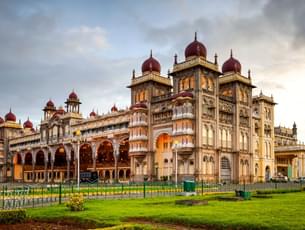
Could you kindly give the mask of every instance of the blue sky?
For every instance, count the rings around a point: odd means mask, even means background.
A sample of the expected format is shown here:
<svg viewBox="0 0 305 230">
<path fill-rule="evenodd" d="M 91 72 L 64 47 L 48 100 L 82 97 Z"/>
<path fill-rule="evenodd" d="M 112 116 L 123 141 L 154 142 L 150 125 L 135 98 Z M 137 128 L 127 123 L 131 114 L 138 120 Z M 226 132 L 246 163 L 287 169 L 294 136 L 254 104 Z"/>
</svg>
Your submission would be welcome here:
<svg viewBox="0 0 305 230">
<path fill-rule="evenodd" d="M 194 32 L 198 31 L 198 38 L 207 47 L 208 59 L 212 60 L 215 53 L 219 55 L 219 63 L 222 64 L 229 56 L 230 49 L 233 49 L 234 56 L 241 61 L 243 75 L 251 68 L 253 82 L 257 87 L 256 94 L 262 89 L 265 94 L 274 96 L 277 103 L 276 110 L 276 124 L 291 126 L 295 120 L 298 125 L 301 139 L 305 140 L 305 121 L 303 117 L 305 110 L 300 105 L 304 104 L 303 90 L 305 71 L 305 26 L 303 18 L 305 14 L 305 2 L 301 0 L 288 1 L 282 0 L 260 0 L 256 1 L 244 0 L 214 1 L 168 0 L 142 1 L 138 0 L 104 1 L 41 1 L 27 0 L 22 1 L 2 0 L 0 6 L 0 116 L 4 117 L 10 107 L 22 123 L 29 116 L 37 126 L 43 114 L 41 110 L 50 97 L 57 106 L 62 105 L 73 88 L 83 103 L 81 109 L 85 118 L 94 109 L 98 109 L 99 113 L 107 112 L 115 102 L 121 109 L 129 105 L 129 91 L 126 87 L 130 82 L 131 74 L 133 69 L 140 75 L 141 64 L 148 56 L 151 48 L 155 57 L 160 61 L 163 75 L 172 67 L 174 53 L 178 53 L 178 60 L 184 60 L 184 48 L 193 40 Z"/>
</svg>

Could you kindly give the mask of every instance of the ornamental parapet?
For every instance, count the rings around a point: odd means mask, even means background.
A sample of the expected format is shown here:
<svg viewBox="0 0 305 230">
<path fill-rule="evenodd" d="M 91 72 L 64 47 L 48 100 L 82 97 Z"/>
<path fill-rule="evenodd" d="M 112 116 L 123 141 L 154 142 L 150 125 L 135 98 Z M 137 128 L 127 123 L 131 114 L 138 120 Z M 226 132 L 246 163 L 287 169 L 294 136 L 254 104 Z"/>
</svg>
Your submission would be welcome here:
<svg viewBox="0 0 305 230">
<path fill-rule="evenodd" d="M 145 135 L 133 135 L 135 136 L 130 136 L 129 139 L 129 141 L 135 141 L 144 140 L 148 140 L 148 137 Z"/>
</svg>

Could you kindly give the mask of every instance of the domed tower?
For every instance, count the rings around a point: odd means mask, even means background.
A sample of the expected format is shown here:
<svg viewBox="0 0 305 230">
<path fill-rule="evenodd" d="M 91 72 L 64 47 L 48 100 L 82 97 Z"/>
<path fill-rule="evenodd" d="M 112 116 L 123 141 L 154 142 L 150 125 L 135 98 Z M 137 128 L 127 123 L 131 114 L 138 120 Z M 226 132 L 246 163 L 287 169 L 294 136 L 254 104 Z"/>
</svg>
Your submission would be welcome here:
<svg viewBox="0 0 305 230">
<path fill-rule="evenodd" d="M 142 75 L 135 77 L 135 71 L 133 71 L 132 80 L 131 85 L 127 87 L 131 88 L 131 104 L 144 103 L 150 102 L 152 98 L 170 93 L 172 87 L 170 78 L 161 76 L 161 66 L 158 60 L 154 58 L 151 51 L 149 58 L 144 61 L 142 65 Z"/>
<path fill-rule="evenodd" d="M 253 131 L 252 118 L 253 114 L 252 110 L 252 88 L 254 88 L 251 81 L 250 71 L 248 72 L 248 76 L 242 76 L 242 66 L 239 60 L 233 56 L 233 52 L 231 49 L 229 58 L 226 60 L 222 66 L 222 71 L 223 75 L 219 78 L 220 107 L 223 108 L 227 105 L 226 101 L 230 101 L 230 113 L 229 113 L 223 109 L 219 112 L 220 122 L 226 124 L 230 122 L 232 125 L 229 130 L 224 128 L 221 129 L 221 140 L 219 143 L 219 148 L 223 150 L 223 149 L 227 148 L 226 143 L 230 141 L 230 147 L 231 151 L 235 152 L 234 159 L 235 165 L 239 165 L 233 175 L 233 180 L 241 182 L 244 181 L 249 182 L 253 179 L 250 174 L 245 172 L 245 168 L 250 168 L 249 162 L 253 162 L 253 156 L 252 152 L 253 140 L 252 135 Z M 227 142 L 224 136 L 226 133 L 230 133 L 230 138 Z"/>
<path fill-rule="evenodd" d="M 72 91 L 69 96 L 66 102 L 65 101 L 67 112 L 70 113 L 75 113 L 79 114 L 80 112 L 80 105 L 81 103 L 77 95 L 74 91 Z"/>
<path fill-rule="evenodd" d="M 43 110 L 44 112 L 44 120 L 47 120 L 51 118 L 56 111 L 56 108 L 52 100 L 50 99 L 46 104 Z"/>
<path fill-rule="evenodd" d="M 5 121 L 8 122 L 14 122 L 15 124 L 16 121 L 16 117 L 14 113 L 12 113 L 11 108 L 10 110 L 5 116 Z"/>
</svg>

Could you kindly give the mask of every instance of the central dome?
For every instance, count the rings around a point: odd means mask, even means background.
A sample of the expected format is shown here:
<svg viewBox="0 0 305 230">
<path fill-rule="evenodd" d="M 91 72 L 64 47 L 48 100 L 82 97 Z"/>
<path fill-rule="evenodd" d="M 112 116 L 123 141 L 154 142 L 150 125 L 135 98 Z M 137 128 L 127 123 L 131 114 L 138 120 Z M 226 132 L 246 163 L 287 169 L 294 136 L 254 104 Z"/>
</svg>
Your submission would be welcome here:
<svg viewBox="0 0 305 230">
<path fill-rule="evenodd" d="M 142 73 L 149 72 L 156 72 L 160 73 L 161 71 L 161 67 L 160 63 L 156 59 L 152 57 L 152 52 L 151 50 L 150 57 L 148 59 L 143 62 L 142 67 Z"/>
<path fill-rule="evenodd" d="M 189 44 L 186 48 L 185 51 L 185 57 L 186 59 L 193 56 L 200 56 L 206 58 L 207 54 L 207 52 L 206 48 L 202 43 L 197 41 L 197 33 L 195 33 L 195 37 L 194 41 Z"/>
</svg>

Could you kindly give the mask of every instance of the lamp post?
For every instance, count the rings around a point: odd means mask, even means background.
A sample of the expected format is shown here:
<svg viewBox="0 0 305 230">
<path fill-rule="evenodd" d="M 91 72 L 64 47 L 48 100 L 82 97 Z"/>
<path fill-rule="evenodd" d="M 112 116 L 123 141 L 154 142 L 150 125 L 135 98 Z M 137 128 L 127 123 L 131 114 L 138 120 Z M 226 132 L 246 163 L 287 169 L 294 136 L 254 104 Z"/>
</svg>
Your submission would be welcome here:
<svg viewBox="0 0 305 230">
<path fill-rule="evenodd" d="M 80 140 L 81 132 L 82 131 L 78 130 L 75 133 L 76 138 L 77 136 L 77 187 L 79 191 L 80 188 Z"/>
<path fill-rule="evenodd" d="M 175 157 L 175 185 L 177 189 L 178 181 L 178 156 L 177 152 L 179 143 L 176 139 L 176 141 L 174 141 Z"/>
</svg>

